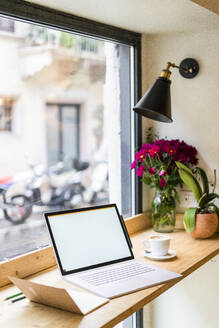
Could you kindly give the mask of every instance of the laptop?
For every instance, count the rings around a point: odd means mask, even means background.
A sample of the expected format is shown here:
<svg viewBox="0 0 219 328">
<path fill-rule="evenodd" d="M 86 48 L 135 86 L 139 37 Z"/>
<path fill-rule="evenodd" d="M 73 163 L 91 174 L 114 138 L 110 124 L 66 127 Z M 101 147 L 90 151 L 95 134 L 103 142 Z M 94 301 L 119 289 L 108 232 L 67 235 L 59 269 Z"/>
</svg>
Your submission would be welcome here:
<svg viewBox="0 0 219 328">
<path fill-rule="evenodd" d="M 116 204 L 98 206 L 55 212 L 45 213 L 46 222 L 57 262 L 62 278 L 71 283 L 92 292 L 97 295 L 108 298 L 112 298 L 170 281 L 181 277 L 181 275 L 155 266 L 147 263 L 135 260 L 132 250 L 131 242 L 123 220 L 119 213 Z"/>
</svg>

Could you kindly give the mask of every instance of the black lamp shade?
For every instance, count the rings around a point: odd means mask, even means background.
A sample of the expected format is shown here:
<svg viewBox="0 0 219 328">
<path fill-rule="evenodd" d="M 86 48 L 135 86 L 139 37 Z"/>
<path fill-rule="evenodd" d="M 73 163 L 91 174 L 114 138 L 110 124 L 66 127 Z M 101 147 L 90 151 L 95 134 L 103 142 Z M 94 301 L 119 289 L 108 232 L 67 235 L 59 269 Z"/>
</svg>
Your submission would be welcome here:
<svg viewBox="0 0 219 328">
<path fill-rule="evenodd" d="M 159 77 L 152 86 L 145 94 L 136 105 L 133 109 L 136 113 L 156 121 L 164 122 L 168 123 L 172 122 L 171 112 L 171 108 L 170 87 L 171 81 L 164 77 Z"/>
</svg>

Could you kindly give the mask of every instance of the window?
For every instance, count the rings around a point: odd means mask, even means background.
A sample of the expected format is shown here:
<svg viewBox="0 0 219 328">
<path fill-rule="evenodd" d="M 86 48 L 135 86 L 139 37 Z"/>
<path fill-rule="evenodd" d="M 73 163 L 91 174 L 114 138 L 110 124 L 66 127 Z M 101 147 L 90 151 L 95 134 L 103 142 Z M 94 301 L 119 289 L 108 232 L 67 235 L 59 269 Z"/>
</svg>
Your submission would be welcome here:
<svg viewBox="0 0 219 328">
<path fill-rule="evenodd" d="M 9 38 L 5 46 L 6 36 L 0 36 L 1 54 L 0 68 L 4 73 L 0 78 L 0 94 L 13 94 L 17 96 L 1 96 L 0 117 L 1 171 L 0 184 L 2 201 L 1 205 L 0 248 L 0 261 L 5 261 L 50 244 L 47 234 L 42 212 L 116 202 L 124 218 L 134 214 L 132 181 L 130 166 L 132 152 L 131 111 L 133 76 L 133 46 L 96 39 L 28 23 L 16 21 L 16 26 L 20 32 L 20 39 Z M 3 131 L 11 131 L 8 135 L 2 134 Z M 17 68 L 11 71 L 11 63 Z"/>
<path fill-rule="evenodd" d="M 38 6 L 27 2 L 11 6 L 9 2 L 4 0 L 0 6 L 0 13 L 5 14 L 8 20 L 18 25 L 19 38 L 11 41 L 9 48 L 2 44 L 3 52 L 0 63 L 4 69 L 4 80 L 7 81 L 3 91 L 0 83 L 0 94 L 9 94 L 9 89 L 16 94 L 16 101 L 13 105 L 12 126 L 12 134 L 10 140 L 5 138 L 0 130 L 0 141 L 2 152 L 0 185 L 8 188 L 6 192 L 0 188 L 2 199 L 2 210 L 0 234 L 0 261 L 7 261 L 16 256 L 42 247 L 48 244 L 42 217 L 42 212 L 51 208 L 82 206 L 90 204 L 102 204 L 106 202 L 116 202 L 125 217 L 141 210 L 140 186 L 136 182 L 134 187 L 129 167 L 134 148 L 140 144 L 141 126 L 140 118 L 131 116 L 131 106 L 141 94 L 140 81 L 140 34 L 122 30 Z M 8 64 L 13 65 L 14 70 L 7 71 Z M 66 188 L 70 181 L 75 187 Z M 137 134 L 131 135 L 134 126 Z M 17 19 L 9 19 L 7 15 Z"/>
<path fill-rule="evenodd" d="M 13 20 L 0 17 L 0 31 L 10 32 L 14 32 L 14 27 L 15 25 Z"/>
<path fill-rule="evenodd" d="M 0 131 L 6 131 L 10 132 L 12 129 L 12 122 L 13 104 L 13 98 L 7 97 L 0 97 Z"/>
</svg>

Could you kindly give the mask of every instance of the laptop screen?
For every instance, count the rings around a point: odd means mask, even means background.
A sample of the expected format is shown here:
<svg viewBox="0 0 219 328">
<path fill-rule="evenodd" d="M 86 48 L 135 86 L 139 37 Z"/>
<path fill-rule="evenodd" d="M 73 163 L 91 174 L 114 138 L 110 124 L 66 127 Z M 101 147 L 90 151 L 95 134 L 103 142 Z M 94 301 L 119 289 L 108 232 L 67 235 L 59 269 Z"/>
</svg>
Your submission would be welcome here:
<svg viewBox="0 0 219 328">
<path fill-rule="evenodd" d="M 53 213 L 46 213 L 45 215 L 49 232 L 52 240 L 53 245 L 60 268 L 63 275 L 71 273 L 85 270 L 134 258 L 126 236 L 122 222 L 116 206 L 114 203 L 113 205 L 109 205 Z"/>
</svg>

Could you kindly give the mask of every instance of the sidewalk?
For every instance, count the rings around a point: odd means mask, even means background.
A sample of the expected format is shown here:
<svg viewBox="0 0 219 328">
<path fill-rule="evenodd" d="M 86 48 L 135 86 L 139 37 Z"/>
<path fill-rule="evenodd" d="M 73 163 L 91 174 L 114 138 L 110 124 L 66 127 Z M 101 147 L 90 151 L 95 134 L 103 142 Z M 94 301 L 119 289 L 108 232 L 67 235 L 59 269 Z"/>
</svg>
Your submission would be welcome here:
<svg viewBox="0 0 219 328">
<path fill-rule="evenodd" d="M 4 261 L 11 258 L 34 250 L 40 247 L 43 247 L 49 244 L 49 239 L 47 233 L 43 215 L 43 213 L 33 213 L 24 223 L 17 225 L 13 225 L 1 217 L 0 218 L 0 261 Z"/>
</svg>

